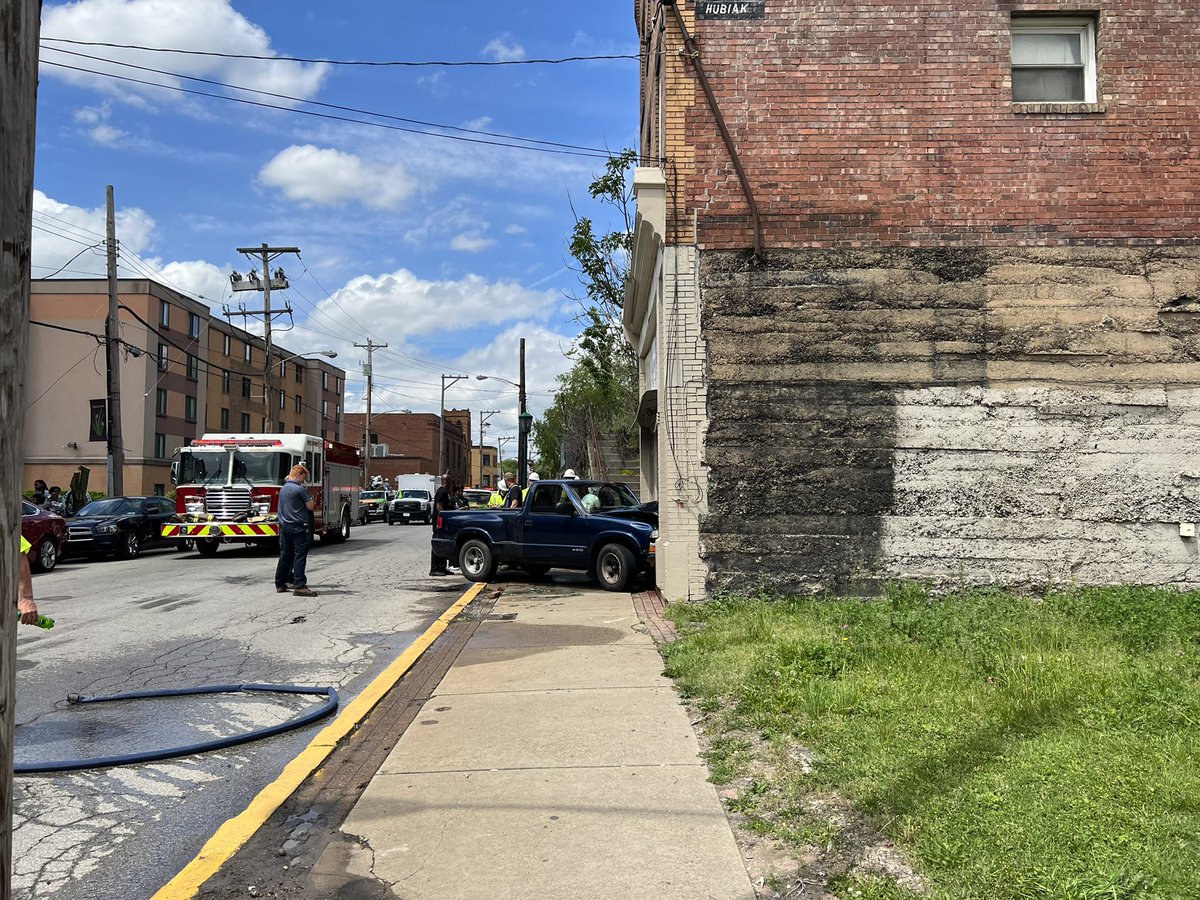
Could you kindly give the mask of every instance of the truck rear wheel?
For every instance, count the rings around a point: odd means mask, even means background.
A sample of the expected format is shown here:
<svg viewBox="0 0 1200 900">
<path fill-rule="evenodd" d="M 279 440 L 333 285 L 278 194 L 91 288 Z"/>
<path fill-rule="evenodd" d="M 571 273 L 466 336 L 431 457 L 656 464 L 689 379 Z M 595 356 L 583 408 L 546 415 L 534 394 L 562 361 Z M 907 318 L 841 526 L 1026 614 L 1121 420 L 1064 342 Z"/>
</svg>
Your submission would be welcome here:
<svg viewBox="0 0 1200 900">
<path fill-rule="evenodd" d="M 635 560 L 633 553 L 624 545 L 612 543 L 603 546 L 597 555 L 595 566 L 595 575 L 601 587 L 609 591 L 625 591 L 634 576 Z"/>
<path fill-rule="evenodd" d="M 463 544 L 459 551 L 458 561 L 460 570 L 467 579 L 476 582 L 485 582 L 493 578 L 496 568 L 496 562 L 492 549 L 485 541 L 478 539 L 470 539 Z"/>
</svg>

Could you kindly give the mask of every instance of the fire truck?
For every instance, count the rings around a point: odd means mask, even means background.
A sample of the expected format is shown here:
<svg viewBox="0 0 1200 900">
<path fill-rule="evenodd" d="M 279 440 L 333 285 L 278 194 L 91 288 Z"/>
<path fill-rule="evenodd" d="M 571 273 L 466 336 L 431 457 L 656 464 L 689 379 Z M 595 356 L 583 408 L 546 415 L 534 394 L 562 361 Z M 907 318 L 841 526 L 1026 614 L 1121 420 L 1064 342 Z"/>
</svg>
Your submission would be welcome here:
<svg viewBox="0 0 1200 900">
<path fill-rule="evenodd" d="M 326 541 L 339 542 L 349 539 L 351 522 L 357 518 L 359 485 L 361 480 L 361 451 L 355 446 L 303 434 L 205 434 L 180 450 L 180 459 L 172 464 L 172 480 L 175 485 L 176 516 L 162 527 L 163 538 L 193 542 L 200 555 L 213 556 L 222 542 L 261 543 L 279 539 L 278 494 L 294 464 L 304 463 L 311 475 L 305 485 L 315 502 L 313 531 Z"/>
</svg>

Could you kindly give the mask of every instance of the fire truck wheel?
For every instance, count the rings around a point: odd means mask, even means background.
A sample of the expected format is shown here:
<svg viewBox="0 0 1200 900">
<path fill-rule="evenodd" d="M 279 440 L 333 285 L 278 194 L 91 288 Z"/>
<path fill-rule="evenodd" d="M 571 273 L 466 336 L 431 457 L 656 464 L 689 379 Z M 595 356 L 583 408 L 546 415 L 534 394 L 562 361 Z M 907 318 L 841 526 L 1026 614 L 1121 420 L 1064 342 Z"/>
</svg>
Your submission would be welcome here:
<svg viewBox="0 0 1200 900">
<path fill-rule="evenodd" d="M 200 538 L 195 541 L 195 546 L 198 553 L 202 556 L 210 557 L 216 555 L 220 541 L 218 538 Z"/>
</svg>

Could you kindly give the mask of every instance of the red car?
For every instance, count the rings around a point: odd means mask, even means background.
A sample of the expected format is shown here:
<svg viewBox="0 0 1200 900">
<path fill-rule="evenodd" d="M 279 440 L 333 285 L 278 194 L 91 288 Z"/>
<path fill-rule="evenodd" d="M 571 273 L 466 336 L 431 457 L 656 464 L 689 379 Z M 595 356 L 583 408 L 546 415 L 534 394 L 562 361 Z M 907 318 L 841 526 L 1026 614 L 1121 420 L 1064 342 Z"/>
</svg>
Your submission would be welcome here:
<svg viewBox="0 0 1200 900">
<path fill-rule="evenodd" d="M 56 566 L 68 540 L 68 529 L 64 518 L 43 509 L 28 501 L 22 501 L 21 533 L 31 546 L 29 558 L 33 570 L 50 571 Z"/>
</svg>

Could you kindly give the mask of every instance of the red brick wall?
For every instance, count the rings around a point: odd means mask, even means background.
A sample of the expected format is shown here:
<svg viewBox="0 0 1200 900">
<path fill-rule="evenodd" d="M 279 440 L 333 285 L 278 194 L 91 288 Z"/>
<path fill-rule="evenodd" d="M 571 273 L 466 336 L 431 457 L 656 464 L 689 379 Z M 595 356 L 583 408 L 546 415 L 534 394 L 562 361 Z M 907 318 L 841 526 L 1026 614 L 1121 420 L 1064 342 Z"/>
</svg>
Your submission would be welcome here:
<svg viewBox="0 0 1200 900">
<path fill-rule="evenodd" d="M 695 20 L 692 26 L 722 111 L 738 145 L 761 209 L 766 247 L 988 245 L 1152 242 L 1196 243 L 1200 224 L 1200 3 L 1175 0 L 1106 0 L 1098 5 L 1099 111 L 1090 113 L 1021 113 L 1010 103 L 1010 14 L 1023 11 L 1078 12 L 1089 5 L 1067 0 L 820 0 L 770 0 L 765 19 L 736 21 Z M 687 144 L 696 148 L 695 170 L 683 173 L 689 210 L 698 213 L 698 241 L 704 249 L 749 247 L 748 208 L 707 104 L 690 65 L 683 76 L 695 86 L 687 116 Z M 667 53 L 678 51 L 679 36 L 671 22 Z"/>
</svg>

